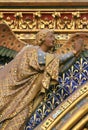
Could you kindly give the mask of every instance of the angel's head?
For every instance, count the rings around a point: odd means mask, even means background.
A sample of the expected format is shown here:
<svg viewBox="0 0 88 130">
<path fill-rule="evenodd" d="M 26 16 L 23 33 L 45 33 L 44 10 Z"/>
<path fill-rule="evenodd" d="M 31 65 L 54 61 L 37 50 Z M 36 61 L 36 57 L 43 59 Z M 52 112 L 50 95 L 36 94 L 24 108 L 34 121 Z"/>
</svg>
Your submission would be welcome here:
<svg viewBox="0 0 88 130">
<path fill-rule="evenodd" d="M 36 41 L 35 39 L 36 45 L 41 46 L 43 46 L 50 49 L 54 47 L 55 45 L 55 40 L 54 31 L 53 31 L 49 29 L 43 29 L 39 31 L 36 35 Z"/>
<path fill-rule="evenodd" d="M 36 45 L 40 46 L 40 48 L 42 48 L 47 51 L 51 51 L 50 52 L 54 50 L 55 42 L 55 38 L 54 31 L 53 31 L 49 29 L 44 29 L 40 30 L 36 35 L 36 37 L 35 41 Z"/>
</svg>

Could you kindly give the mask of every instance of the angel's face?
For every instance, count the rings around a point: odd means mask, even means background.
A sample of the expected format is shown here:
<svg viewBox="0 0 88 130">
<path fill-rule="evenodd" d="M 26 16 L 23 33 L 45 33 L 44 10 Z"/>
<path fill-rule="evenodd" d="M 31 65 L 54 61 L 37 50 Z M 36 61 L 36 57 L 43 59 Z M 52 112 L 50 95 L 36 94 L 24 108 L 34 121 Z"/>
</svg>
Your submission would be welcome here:
<svg viewBox="0 0 88 130">
<path fill-rule="evenodd" d="M 43 43 L 46 47 L 50 47 L 50 48 L 54 47 L 55 43 L 55 37 L 53 33 L 54 32 L 48 32 L 46 36 L 45 37 L 44 43 Z"/>
</svg>

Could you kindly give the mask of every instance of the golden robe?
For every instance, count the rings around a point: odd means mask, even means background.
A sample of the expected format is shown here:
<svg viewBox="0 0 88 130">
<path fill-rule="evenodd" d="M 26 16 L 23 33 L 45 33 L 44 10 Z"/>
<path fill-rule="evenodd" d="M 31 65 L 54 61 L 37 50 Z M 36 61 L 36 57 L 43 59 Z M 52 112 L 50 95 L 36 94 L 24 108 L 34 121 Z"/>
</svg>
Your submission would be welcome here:
<svg viewBox="0 0 88 130">
<path fill-rule="evenodd" d="M 42 99 L 42 94 L 40 93 L 44 93 L 46 89 L 48 89 L 50 84 L 50 80 L 58 80 L 58 75 L 59 61 L 58 57 L 56 57 L 52 54 L 47 54 L 46 56 L 46 60 L 47 62 L 45 66 L 40 66 L 38 62 L 38 48 L 33 46 L 27 45 L 29 46 L 24 47 L 11 62 L 4 66 L 4 68 L 0 70 L 0 123 L 2 124 L 2 128 L 1 126 L 0 130 L 23 130 L 26 119 L 30 116 L 33 111 Z"/>
</svg>

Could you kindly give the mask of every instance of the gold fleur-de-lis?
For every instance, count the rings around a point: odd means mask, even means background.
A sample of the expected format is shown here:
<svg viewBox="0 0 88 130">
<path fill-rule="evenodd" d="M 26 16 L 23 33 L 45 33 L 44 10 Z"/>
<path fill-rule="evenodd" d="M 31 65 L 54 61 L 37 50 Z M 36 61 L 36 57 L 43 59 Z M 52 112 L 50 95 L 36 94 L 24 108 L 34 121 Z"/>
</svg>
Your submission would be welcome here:
<svg viewBox="0 0 88 130">
<path fill-rule="evenodd" d="M 3 19 L 3 14 L 4 13 L 0 12 L 0 19 Z"/>
<path fill-rule="evenodd" d="M 38 12 L 34 12 L 33 15 L 33 17 L 41 17 L 41 14 L 39 10 Z"/>
<path fill-rule="evenodd" d="M 56 11 L 51 15 L 55 18 L 56 17 L 61 17 L 61 13 L 60 12 L 56 12 Z"/>
<path fill-rule="evenodd" d="M 43 120 L 47 112 L 51 112 L 50 111 L 49 109 L 46 109 L 46 105 L 44 104 L 43 103 L 42 108 L 40 108 L 39 107 L 38 112 L 41 113 L 41 117 Z"/>
<path fill-rule="evenodd" d="M 80 18 L 80 12 L 78 11 L 76 12 L 72 12 L 73 17 Z"/>
<path fill-rule="evenodd" d="M 17 18 L 22 18 L 23 17 L 22 12 L 16 12 L 14 16 Z"/>
</svg>

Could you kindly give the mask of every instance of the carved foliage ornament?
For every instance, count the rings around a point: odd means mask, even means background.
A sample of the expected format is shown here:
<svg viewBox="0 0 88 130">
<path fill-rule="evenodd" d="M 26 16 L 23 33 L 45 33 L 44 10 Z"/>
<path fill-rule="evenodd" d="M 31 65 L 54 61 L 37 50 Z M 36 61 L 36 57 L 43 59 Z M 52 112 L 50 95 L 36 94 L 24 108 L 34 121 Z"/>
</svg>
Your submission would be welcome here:
<svg viewBox="0 0 88 130">
<path fill-rule="evenodd" d="M 77 12 L 79 11 L 75 12 L 71 11 L 67 12 L 61 12 L 55 11 L 51 12 L 47 11 L 46 12 L 40 11 L 35 12 L 34 10 L 34 12 L 28 11 L 30 12 L 26 12 L 22 11 L 24 12 L 0 12 L 0 21 L 6 22 L 12 29 L 15 29 L 15 31 L 21 30 L 25 30 L 26 28 L 26 31 L 32 30 L 36 31 L 38 29 L 47 28 L 56 30 L 61 31 L 68 30 L 66 31 L 70 30 L 73 31 L 77 30 L 81 31 L 82 28 L 83 32 L 85 29 L 87 32 L 88 26 L 88 13 L 86 12 Z"/>
</svg>

